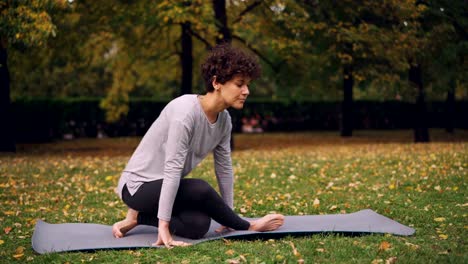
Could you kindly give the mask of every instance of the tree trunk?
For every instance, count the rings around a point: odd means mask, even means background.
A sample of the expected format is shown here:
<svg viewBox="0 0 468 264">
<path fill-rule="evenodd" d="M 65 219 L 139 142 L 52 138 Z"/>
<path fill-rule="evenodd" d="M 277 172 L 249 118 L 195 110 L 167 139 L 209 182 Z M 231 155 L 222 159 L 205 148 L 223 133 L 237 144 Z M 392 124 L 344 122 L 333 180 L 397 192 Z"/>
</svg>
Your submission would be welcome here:
<svg viewBox="0 0 468 264">
<path fill-rule="evenodd" d="M 215 15 L 215 18 L 218 29 L 218 36 L 216 39 L 216 43 L 218 44 L 228 42 L 226 43 L 230 43 L 232 40 L 232 35 L 227 23 L 226 2 L 225 0 L 213 0 L 212 2 Z"/>
<path fill-rule="evenodd" d="M 218 29 L 218 35 L 216 38 L 216 44 L 228 43 L 232 43 L 232 35 L 227 23 L 226 2 L 225 0 L 212 0 L 213 8 L 215 16 L 216 25 Z M 231 136 L 230 145 L 232 151 L 235 147 L 234 140 L 234 132 L 236 123 L 234 119 L 232 119 L 232 125 L 233 129 L 231 131 Z"/>
<path fill-rule="evenodd" d="M 341 114 L 342 118 L 341 119 L 341 136 L 348 137 L 352 136 L 353 124 L 353 83 L 354 85 L 353 79 L 353 75 L 352 66 L 346 64 L 343 69 L 343 89 L 344 95 L 342 105 Z"/>
<path fill-rule="evenodd" d="M 0 122 L 1 126 L 0 131 L 0 152 L 16 152 L 16 148 L 14 135 L 13 131 L 15 128 L 12 117 L 10 95 L 10 80 L 8 68 L 7 63 L 7 48 L 6 41 L 2 40 L 0 44 Z"/>
<path fill-rule="evenodd" d="M 414 124 L 415 124 L 414 131 L 414 141 L 418 143 L 428 142 L 430 141 L 429 136 L 428 121 L 427 116 L 427 112 L 425 100 L 425 93 L 423 84 L 422 79 L 422 73 L 421 64 L 411 65 L 409 72 L 409 79 L 410 83 L 418 89 L 418 94 L 415 107 L 415 111 Z"/>
<path fill-rule="evenodd" d="M 191 27 L 191 22 L 185 22 L 181 24 L 181 34 L 182 50 L 181 54 L 182 74 L 181 91 L 181 95 L 186 94 L 192 94 L 192 84 L 193 74 L 192 70 L 193 62 L 193 57 L 192 53 L 193 47 L 192 38 L 190 33 Z"/>
<path fill-rule="evenodd" d="M 449 89 L 447 93 L 447 96 L 445 108 L 446 132 L 450 133 L 454 133 L 455 121 L 455 87 L 456 85 L 454 80 L 451 80 L 449 85 L 450 85 Z"/>
</svg>

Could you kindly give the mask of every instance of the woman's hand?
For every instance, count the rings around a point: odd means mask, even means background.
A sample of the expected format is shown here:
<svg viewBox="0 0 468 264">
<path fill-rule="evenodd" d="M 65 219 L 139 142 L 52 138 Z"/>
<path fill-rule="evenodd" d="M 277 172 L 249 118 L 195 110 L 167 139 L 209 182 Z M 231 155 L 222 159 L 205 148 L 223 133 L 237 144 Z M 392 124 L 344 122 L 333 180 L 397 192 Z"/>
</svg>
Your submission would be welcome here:
<svg viewBox="0 0 468 264">
<path fill-rule="evenodd" d="M 234 230 L 230 228 L 225 226 L 222 226 L 220 227 L 214 231 L 218 233 L 219 233 L 227 231 L 232 231 Z"/>
<path fill-rule="evenodd" d="M 181 241 L 177 241 L 173 240 L 169 230 L 169 221 L 159 220 L 158 233 L 158 238 L 156 242 L 151 245 L 156 246 L 161 246 L 163 245 L 169 249 L 174 247 L 175 246 L 188 246 L 192 244 Z"/>
</svg>

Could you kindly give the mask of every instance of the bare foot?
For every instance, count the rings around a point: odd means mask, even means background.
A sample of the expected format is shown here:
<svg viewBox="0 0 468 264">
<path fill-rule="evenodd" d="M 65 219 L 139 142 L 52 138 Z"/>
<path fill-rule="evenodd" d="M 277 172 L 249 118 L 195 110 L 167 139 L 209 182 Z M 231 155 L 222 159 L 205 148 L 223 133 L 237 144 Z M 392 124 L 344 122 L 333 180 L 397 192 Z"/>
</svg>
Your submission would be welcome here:
<svg viewBox="0 0 468 264">
<path fill-rule="evenodd" d="M 280 214 L 269 214 L 259 219 L 252 221 L 250 226 L 249 229 L 251 231 L 260 231 L 258 232 L 272 231 L 277 229 L 284 224 L 284 216 Z"/>
<path fill-rule="evenodd" d="M 126 233 L 132 229 L 137 225 L 137 221 L 135 220 L 131 220 L 125 219 L 123 220 L 118 222 L 113 225 L 112 230 L 114 237 L 118 238 L 122 238 Z"/>
</svg>

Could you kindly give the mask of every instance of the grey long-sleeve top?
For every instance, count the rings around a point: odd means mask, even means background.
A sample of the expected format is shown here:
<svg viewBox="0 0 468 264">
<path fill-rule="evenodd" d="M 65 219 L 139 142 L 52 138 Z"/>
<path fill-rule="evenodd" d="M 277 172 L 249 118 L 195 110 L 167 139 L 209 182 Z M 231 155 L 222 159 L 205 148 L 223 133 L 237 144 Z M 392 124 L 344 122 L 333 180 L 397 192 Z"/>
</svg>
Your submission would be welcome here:
<svg viewBox="0 0 468 264">
<path fill-rule="evenodd" d="M 159 116 L 146 133 L 129 161 L 120 178 L 117 190 L 121 198 L 124 185 L 126 184 L 130 194 L 134 195 L 140 186 L 145 182 L 163 179 L 159 203 L 158 218 L 166 221 L 170 221 L 174 202 L 181 178 L 187 176 L 212 150 L 214 158 L 215 171 L 221 195 L 228 206 L 233 207 L 233 174 L 230 149 L 230 139 L 232 126 L 229 114 L 226 110 L 218 114 L 217 120 L 213 125 L 209 122 L 196 95 L 184 95 L 173 100 L 165 107 Z"/>
</svg>

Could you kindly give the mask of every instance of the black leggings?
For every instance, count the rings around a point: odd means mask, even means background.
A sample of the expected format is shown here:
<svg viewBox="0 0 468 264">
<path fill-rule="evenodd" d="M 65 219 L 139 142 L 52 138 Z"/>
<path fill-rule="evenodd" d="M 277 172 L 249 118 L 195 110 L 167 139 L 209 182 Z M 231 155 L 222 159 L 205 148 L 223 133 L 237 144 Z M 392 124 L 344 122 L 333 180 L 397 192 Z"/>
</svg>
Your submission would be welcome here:
<svg viewBox="0 0 468 264">
<path fill-rule="evenodd" d="M 174 202 L 171 220 L 169 227 L 171 233 L 184 237 L 195 239 L 203 237 L 209 229 L 212 218 L 221 225 L 237 230 L 246 230 L 250 227 L 250 223 L 241 218 L 229 207 L 215 190 L 206 182 L 200 179 L 182 179 Z M 147 225 L 158 226 L 159 221 L 157 215 L 161 188 L 163 179 L 154 181 L 147 182 L 140 186 L 137 192 L 132 197 L 125 184 L 122 194 L 123 201 L 131 208 L 139 212 L 137 223 Z"/>
</svg>

